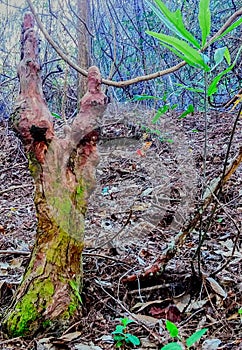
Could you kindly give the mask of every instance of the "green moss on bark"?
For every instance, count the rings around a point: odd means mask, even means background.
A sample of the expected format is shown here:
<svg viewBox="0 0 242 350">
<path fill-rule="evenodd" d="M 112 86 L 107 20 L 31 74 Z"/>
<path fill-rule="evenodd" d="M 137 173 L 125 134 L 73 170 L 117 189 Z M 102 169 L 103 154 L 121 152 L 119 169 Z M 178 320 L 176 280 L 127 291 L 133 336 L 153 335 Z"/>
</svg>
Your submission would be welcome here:
<svg viewBox="0 0 242 350">
<path fill-rule="evenodd" d="M 7 317 L 7 321 L 5 325 L 4 325 L 7 329 L 10 336 L 16 337 L 25 335 L 32 334 L 32 328 L 35 328 L 39 318 L 39 312 L 38 310 L 40 306 L 44 309 L 46 304 L 50 301 L 54 293 L 54 287 L 50 279 L 47 279 L 42 281 L 38 280 L 32 286 L 31 290 L 28 291 L 17 303 L 14 310 Z"/>
<path fill-rule="evenodd" d="M 48 324 L 52 327 L 57 324 L 62 325 L 68 323 L 71 317 L 78 312 L 81 303 L 79 291 L 81 292 L 82 270 L 81 255 L 84 243 L 81 241 L 81 237 L 77 240 L 73 238 L 66 232 L 62 230 L 54 223 L 47 234 L 39 235 L 27 270 L 22 284 L 19 289 L 19 297 L 13 309 L 4 319 L 4 327 L 9 335 L 13 337 L 22 336 L 33 336 L 39 329 L 48 328 Z M 61 309 L 59 302 L 61 297 Z M 54 314 L 51 310 L 57 310 Z M 39 224 L 42 224 L 40 219 Z"/>
</svg>

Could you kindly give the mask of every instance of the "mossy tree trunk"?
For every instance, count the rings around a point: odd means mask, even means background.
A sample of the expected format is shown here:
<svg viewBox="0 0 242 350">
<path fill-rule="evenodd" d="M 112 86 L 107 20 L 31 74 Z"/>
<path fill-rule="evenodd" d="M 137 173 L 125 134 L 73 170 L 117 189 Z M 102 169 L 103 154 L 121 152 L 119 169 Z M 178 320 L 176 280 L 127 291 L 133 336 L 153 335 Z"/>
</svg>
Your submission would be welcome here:
<svg viewBox="0 0 242 350">
<path fill-rule="evenodd" d="M 84 236 L 84 218 L 87 206 L 87 200 L 95 184 L 95 178 L 94 173 L 98 160 L 96 149 L 96 142 L 98 137 L 97 124 L 105 108 L 106 102 L 106 97 L 101 91 L 101 77 L 99 71 L 96 67 L 90 67 L 88 77 L 88 91 L 81 100 L 80 112 L 71 126 L 64 126 L 64 138 L 57 137 L 54 132 L 52 116 L 46 104 L 43 96 L 38 57 L 39 48 L 37 35 L 34 29 L 34 21 L 31 14 L 27 13 L 24 17 L 21 40 L 21 61 L 18 68 L 18 73 L 20 81 L 20 91 L 13 117 L 13 124 L 24 145 L 25 151 L 29 160 L 29 167 L 35 183 L 35 203 L 38 220 L 36 242 L 22 282 L 17 291 L 12 304 L 4 318 L 3 325 L 9 336 L 32 336 L 45 327 L 61 328 L 69 325 L 71 321 L 80 314 L 82 279 L 83 275 L 82 264 L 82 256 Z"/>
</svg>

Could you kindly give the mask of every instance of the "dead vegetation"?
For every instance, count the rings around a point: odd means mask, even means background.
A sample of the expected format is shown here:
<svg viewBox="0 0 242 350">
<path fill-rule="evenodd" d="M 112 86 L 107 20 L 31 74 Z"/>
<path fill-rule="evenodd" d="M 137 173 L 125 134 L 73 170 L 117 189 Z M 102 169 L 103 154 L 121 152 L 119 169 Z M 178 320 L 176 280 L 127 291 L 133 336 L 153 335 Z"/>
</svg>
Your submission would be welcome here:
<svg viewBox="0 0 242 350">
<path fill-rule="evenodd" d="M 13 339 L 7 341 L 2 333 L 0 349 L 100 349 L 115 349 L 111 334 L 121 317 L 126 316 L 135 320 L 130 331 L 141 339 L 142 349 L 159 349 L 170 339 L 165 327 L 165 320 L 169 319 L 178 325 L 183 337 L 190 335 L 197 329 L 208 327 L 209 331 L 196 349 L 207 349 L 204 339 L 219 339 L 220 343 L 216 349 L 242 349 L 241 320 L 237 311 L 242 306 L 241 239 L 241 214 L 242 210 L 241 183 L 241 165 L 224 186 L 219 198 L 215 198 L 204 212 L 200 222 L 176 252 L 175 256 L 166 260 L 165 272 L 160 270 L 163 254 L 174 240 L 175 236 L 200 204 L 204 168 L 203 156 L 204 138 L 203 117 L 200 113 L 178 122 L 176 115 L 168 114 L 159 127 L 150 125 L 150 111 L 124 105 L 109 107 L 100 126 L 101 134 L 99 145 L 100 160 L 97 172 L 97 186 L 90 200 L 86 224 L 86 248 L 84 252 L 84 268 L 83 315 L 69 329 L 57 334 L 38 334 L 34 340 Z M 4 311 L 21 280 L 34 240 L 36 223 L 33 202 L 33 183 L 27 168 L 27 160 L 18 139 L 6 124 L 1 124 L 0 139 L 1 147 L 0 184 L 0 248 L 1 302 Z M 220 113 L 210 112 L 209 117 L 206 168 L 206 182 L 210 183 L 221 174 L 235 113 Z M 217 207 L 207 232 L 198 257 L 196 253 L 200 240 L 199 231 L 205 231 L 216 203 Z M 241 142 L 241 133 L 237 131 L 229 159 L 235 156 Z M 158 134 L 151 129 L 160 130 Z M 241 120 L 237 129 L 241 129 Z"/>
</svg>

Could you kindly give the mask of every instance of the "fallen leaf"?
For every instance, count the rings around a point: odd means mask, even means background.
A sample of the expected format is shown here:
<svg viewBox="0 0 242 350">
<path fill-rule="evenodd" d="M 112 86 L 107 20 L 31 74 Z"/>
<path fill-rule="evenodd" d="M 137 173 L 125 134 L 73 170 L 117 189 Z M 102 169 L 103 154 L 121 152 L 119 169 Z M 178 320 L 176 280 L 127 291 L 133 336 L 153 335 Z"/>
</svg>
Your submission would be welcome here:
<svg viewBox="0 0 242 350">
<path fill-rule="evenodd" d="M 158 323 L 159 323 L 159 320 L 156 318 L 149 316 L 141 314 L 132 314 L 134 318 L 134 320 L 136 320 L 145 324 L 148 326 L 153 326 Z"/>
<path fill-rule="evenodd" d="M 23 258 L 14 258 L 11 262 L 11 268 L 20 268 L 23 262 Z"/>
<path fill-rule="evenodd" d="M 237 319 L 239 316 L 238 312 L 237 312 L 233 314 L 227 318 L 228 321 Z"/>
<path fill-rule="evenodd" d="M 202 345 L 202 350 L 217 350 L 220 344 L 221 344 L 221 340 L 217 339 L 208 339 L 204 341 Z"/>
<path fill-rule="evenodd" d="M 143 146 L 142 145 L 142 150 L 144 150 L 144 151 L 149 149 L 151 147 L 152 143 L 152 141 L 148 141 L 150 142 L 145 142 Z"/>
<path fill-rule="evenodd" d="M 206 279 L 209 283 L 214 292 L 219 295 L 223 297 L 224 298 L 228 297 L 227 296 L 227 293 L 225 291 L 219 284 L 219 283 L 212 278 L 211 277 L 207 277 Z"/>
<path fill-rule="evenodd" d="M 83 334 L 80 332 L 71 332 L 73 333 L 68 333 L 58 338 L 58 340 L 61 340 L 65 342 L 69 342 L 74 340 L 81 336 Z"/>
<path fill-rule="evenodd" d="M 138 308 L 139 309 L 135 311 L 138 312 L 139 312 L 143 310 L 149 306 L 156 304 L 161 304 L 168 301 L 171 301 L 171 299 L 166 299 L 162 300 L 156 300 L 143 303 L 138 303 L 133 306 L 131 310 L 133 311 L 134 310 Z"/>
<path fill-rule="evenodd" d="M 139 148 L 136 152 L 139 156 L 144 157 L 145 155 L 145 153 L 140 149 Z"/>
<path fill-rule="evenodd" d="M 186 307 L 187 307 L 190 302 L 191 297 L 190 294 L 186 294 L 178 298 L 174 298 L 174 303 L 180 312 L 183 312 Z"/>
<path fill-rule="evenodd" d="M 101 350 L 103 349 L 98 346 L 92 345 L 80 344 L 76 344 L 74 347 L 75 350 Z"/>
<path fill-rule="evenodd" d="M 157 349 L 157 345 L 153 342 L 150 341 L 149 338 L 140 338 L 141 343 L 142 345 L 142 349 L 146 349 L 150 350 L 153 349 Z"/>
<path fill-rule="evenodd" d="M 192 310 L 197 310 L 203 307 L 208 301 L 208 299 L 206 298 L 202 300 L 192 300 L 186 311 L 189 312 L 194 311 Z"/>
<path fill-rule="evenodd" d="M 54 340 L 53 336 L 52 338 L 44 338 L 37 340 L 36 341 L 36 350 L 57 350 L 57 349 L 52 343 L 53 339 Z"/>
<path fill-rule="evenodd" d="M 169 306 L 165 308 L 153 307 L 150 310 L 150 314 L 158 318 L 164 318 L 170 320 L 170 321 L 175 323 L 180 322 L 181 318 L 179 309 L 174 305 L 169 305 Z"/>
</svg>

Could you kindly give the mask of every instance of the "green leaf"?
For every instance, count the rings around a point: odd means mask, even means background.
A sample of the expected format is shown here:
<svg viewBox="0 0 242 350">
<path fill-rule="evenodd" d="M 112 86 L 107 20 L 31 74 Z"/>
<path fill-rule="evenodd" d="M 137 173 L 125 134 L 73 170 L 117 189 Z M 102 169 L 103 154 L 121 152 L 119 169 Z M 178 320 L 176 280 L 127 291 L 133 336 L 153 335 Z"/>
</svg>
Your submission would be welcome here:
<svg viewBox="0 0 242 350">
<path fill-rule="evenodd" d="M 61 119 L 61 116 L 59 114 L 52 112 L 51 115 L 58 119 Z"/>
<path fill-rule="evenodd" d="M 210 58 L 205 54 L 202 52 L 201 55 L 205 63 L 208 64 L 210 62 Z"/>
<path fill-rule="evenodd" d="M 181 345 L 175 342 L 171 342 L 173 343 L 170 343 L 162 347 L 160 350 L 181 350 L 183 349 Z"/>
<path fill-rule="evenodd" d="M 216 220 L 218 223 L 222 223 L 224 219 L 223 218 L 219 218 Z"/>
<path fill-rule="evenodd" d="M 194 88 L 185 86 L 187 85 L 176 83 L 175 85 L 180 87 L 186 90 L 197 93 L 204 93 L 204 89 L 200 88 Z"/>
<path fill-rule="evenodd" d="M 134 335 L 128 333 L 127 335 L 126 333 L 126 337 L 125 339 L 126 343 L 131 343 L 133 345 L 140 345 L 140 342 L 139 338 Z"/>
<path fill-rule="evenodd" d="M 241 315 L 242 315 L 242 309 L 241 307 L 238 311 L 238 314 Z"/>
<path fill-rule="evenodd" d="M 202 34 L 202 46 L 204 46 L 206 42 L 206 40 L 210 33 L 211 27 L 211 14 L 209 6 L 210 6 L 210 0 L 200 0 L 199 7 L 199 11 L 198 18 L 200 27 Z"/>
<path fill-rule="evenodd" d="M 173 337 L 177 337 L 179 333 L 179 331 L 176 325 L 172 322 L 168 320 L 166 320 L 166 327 L 169 332 L 170 336 Z"/>
<path fill-rule="evenodd" d="M 167 100 L 167 95 L 168 95 L 166 91 L 161 99 L 162 99 L 162 101 L 166 102 Z"/>
<path fill-rule="evenodd" d="M 162 12 L 157 9 L 149 0 L 145 0 L 145 1 L 149 6 L 154 14 L 166 25 L 166 27 L 178 35 L 179 35 L 179 33 L 176 28 L 162 13 Z"/>
<path fill-rule="evenodd" d="M 152 128 L 152 132 L 157 135 L 160 136 L 161 135 L 161 131 L 159 130 L 154 129 L 154 131 Z"/>
<path fill-rule="evenodd" d="M 241 46 L 232 65 L 231 65 L 226 69 L 216 76 L 211 83 L 208 88 L 208 96 L 212 96 L 213 94 L 217 92 L 217 86 L 222 77 L 232 70 L 236 63 L 242 49 L 242 46 Z"/>
<path fill-rule="evenodd" d="M 196 93 L 204 93 L 204 89 L 198 88 L 190 88 L 189 87 L 185 88 L 186 90 Z"/>
<path fill-rule="evenodd" d="M 126 328 L 127 325 L 134 322 L 134 321 L 128 318 L 121 318 L 120 320 L 123 326 Z"/>
<path fill-rule="evenodd" d="M 165 44 L 166 43 L 161 43 L 162 45 L 166 47 L 171 51 L 178 57 L 182 59 L 182 60 L 187 62 L 190 66 L 196 66 L 195 64 L 182 54 L 177 50 L 169 45 Z"/>
<path fill-rule="evenodd" d="M 152 100 L 159 100 L 162 98 L 150 95 L 134 95 L 132 99 L 133 101 L 137 101 Z"/>
<path fill-rule="evenodd" d="M 152 120 L 152 124 L 154 124 L 160 119 L 161 115 L 165 113 L 169 110 L 169 106 L 167 105 L 166 105 L 162 107 L 158 109 L 158 110 Z"/>
<path fill-rule="evenodd" d="M 116 347 L 119 348 L 123 346 L 123 340 L 120 340 L 122 341 L 119 341 L 116 343 Z"/>
<path fill-rule="evenodd" d="M 226 60 L 229 65 L 231 64 L 231 58 L 230 53 L 228 48 L 226 46 L 226 49 L 224 55 L 224 56 Z"/>
<path fill-rule="evenodd" d="M 194 112 L 194 106 L 190 104 L 186 110 L 178 117 L 178 119 L 182 119 L 186 117 L 188 115 Z"/>
<path fill-rule="evenodd" d="M 113 337 L 114 340 L 118 342 L 123 341 L 124 341 L 125 337 L 125 335 L 117 334 L 116 336 L 116 333 Z"/>
<path fill-rule="evenodd" d="M 116 330 L 111 333 L 113 334 L 123 334 L 125 327 L 121 325 L 117 325 L 115 329 Z"/>
<path fill-rule="evenodd" d="M 171 110 L 175 110 L 178 106 L 178 104 L 175 104 L 171 106 Z"/>
<path fill-rule="evenodd" d="M 168 44 L 171 51 L 173 48 L 179 52 L 183 55 L 182 57 L 178 55 L 178 56 L 182 58 L 190 64 L 194 66 L 199 66 L 205 70 L 205 71 L 209 71 L 210 69 L 206 63 L 205 63 L 201 54 L 196 50 L 189 45 L 183 40 L 170 36 L 150 31 L 146 31 L 146 33 L 160 40 L 162 44 Z"/>
<path fill-rule="evenodd" d="M 183 21 L 181 12 L 179 9 L 174 12 L 170 11 L 161 0 L 154 0 L 154 1 L 159 8 L 159 10 L 154 6 L 153 6 L 149 0 L 146 0 L 146 1 L 155 14 L 156 14 L 167 27 L 169 29 L 177 35 L 186 40 L 192 44 L 199 49 L 200 47 L 199 43 L 198 42 L 194 36 L 185 28 Z"/>
<path fill-rule="evenodd" d="M 207 332 L 208 328 L 203 329 L 199 330 L 194 333 L 188 338 L 186 340 L 186 344 L 189 348 L 190 347 L 196 342 Z"/>
<path fill-rule="evenodd" d="M 226 47 L 224 47 L 216 49 L 214 55 L 214 59 L 216 66 L 220 64 L 224 58 L 225 53 L 226 49 Z"/>
<path fill-rule="evenodd" d="M 216 76 L 211 83 L 208 88 L 208 96 L 211 96 L 217 92 L 217 86 L 222 77 L 230 71 L 233 67 L 234 66 L 231 66 L 229 67 L 225 70 Z"/>
<path fill-rule="evenodd" d="M 222 61 L 225 58 L 227 62 L 230 66 L 231 62 L 231 60 L 230 53 L 227 47 L 217 48 L 214 54 L 214 58 L 215 64 L 211 71 L 215 69 Z"/>
<path fill-rule="evenodd" d="M 234 29 L 238 27 L 238 26 L 242 24 L 242 18 L 239 19 L 226 29 L 221 35 L 214 39 L 211 43 L 212 43 L 219 40 Z"/>
</svg>

